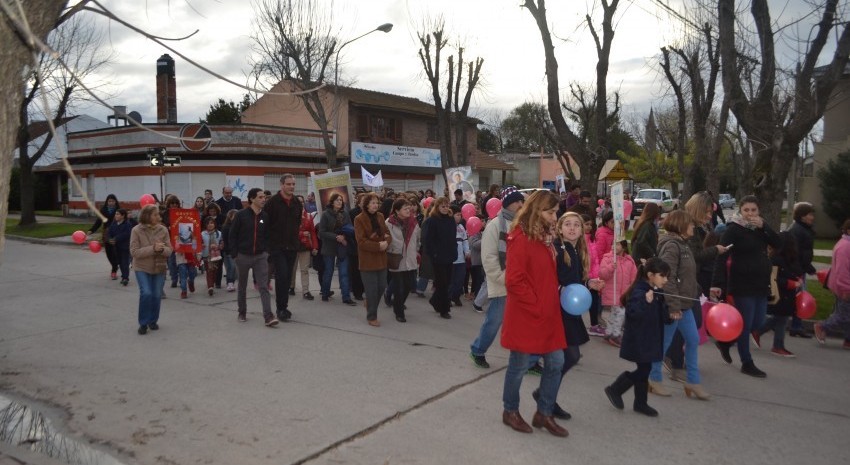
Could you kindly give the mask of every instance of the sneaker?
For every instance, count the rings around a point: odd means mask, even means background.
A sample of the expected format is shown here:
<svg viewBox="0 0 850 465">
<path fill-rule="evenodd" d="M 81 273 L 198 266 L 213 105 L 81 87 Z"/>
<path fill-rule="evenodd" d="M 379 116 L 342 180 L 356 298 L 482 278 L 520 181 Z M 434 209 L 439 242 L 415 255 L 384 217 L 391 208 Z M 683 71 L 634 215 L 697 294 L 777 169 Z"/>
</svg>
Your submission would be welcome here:
<svg viewBox="0 0 850 465">
<path fill-rule="evenodd" d="M 159 327 L 157 323 L 155 322 L 148 324 L 148 328 L 155 331 L 159 329 Z"/>
<path fill-rule="evenodd" d="M 307 300 L 314 300 L 314 296 L 309 292 L 307 292 L 303 294 L 303 298 Z"/>
<path fill-rule="evenodd" d="M 343 303 L 350 306 L 357 306 L 357 303 L 352 300 L 348 299 L 350 300 L 344 300 Z"/>
<path fill-rule="evenodd" d="M 595 326 L 591 326 L 588 330 L 588 334 L 591 336 L 603 337 L 605 334 L 604 328 L 601 327 L 603 326 L 597 325 L 593 325 Z"/>
<path fill-rule="evenodd" d="M 245 322 L 247 321 L 246 314 L 240 314 L 242 313 L 238 314 L 238 321 L 241 322 Z"/>
<path fill-rule="evenodd" d="M 189 292 L 194 293 L 195 291 L 195 286 L 194 281 L 189 281 L 188 286 Z"/>
<path fill-rule="evenodd" d="M 145 335 L 147 332 L 147 326 L 140 326 L 137 331 L 139 335 Z"/>
<path fill-rule="evenodd" d="M 486 369 L 491 367 L 490 366 L 486 359 L 484 355 L 476 355 L 472 353 L 470 353 L 470 357 L 473 361 L 477 367 Z"/>
<path fill-rule="evenodd" d="M 540 364 L 539 362 L 527 370 L 527 374 L 535 376 L 542 376 L 543 372 L 543 368 Z"/>
<path fill-rule="evenodd" d="M 117 278 L 117 273 L 115 272 L 111 272 L 110 276 L 111 280 L 116 280 Z"/>
<path fill-rule="evenodd" d="M 235 287 L 233 283 L 227 283 L 226 287 L 226 291 L 229 292 L 233 292 L 235 291 Z"/>
<path fill-rule="evenodd" d="M 484 308 L 473 303 L 472 305 L 474 309 L 475 312 L 481 314 L 479 313 L 484 313 Z"/>
<path fill-rule="evenodd" d="M 751 331 L 751 338 L 753 342 L 756 347 L 761 348 L 760 342 L 760 338 L 761 334 L 757 331 L 753 330 L 755 331 Z"/>
<path fill-rule="evenodd" d="M 815 323 L 813 327 L 815 337 L 820 344 L 825 344 L 827 335 L 823 327 L 822 323 Z"/>
<path fill-rule="evenodd" d="M 288 291 L 290 296 L 294 296 L 295 294 L 295 289 L 290 287 Z"/>
<path fill-rule="evenodd" d="M 121 285 L 126 286 L 128 285 L 128 279 L 122 279 L 121 281 Z"/>
<path fill-rule="evenodd" d="M 275 317 L 273 316 L 271 317 L 265 321 L 265 326 L 270 327 L 274 327 L 278 325 L 280 321 Z"/>
<path fill-rule="evenodd" d="M 186 299 L 188 296 L 186 291 L 181 291 L 180 298 L 182 299 Z"/>
<path fill-rule="evenodd" d="M 215 288 L 212 287 L 208 288 L 208 294 L 209 296 L 213 296 L 214 294 L 214 289 Z"/>
<path fill-rule="evenodd" d="M 789 358 L 794 358 L 795 356 L 794 354 L 787 350 L 783 348 L 771 348 L 771 353 L 778 356 Z"/>
</svg>

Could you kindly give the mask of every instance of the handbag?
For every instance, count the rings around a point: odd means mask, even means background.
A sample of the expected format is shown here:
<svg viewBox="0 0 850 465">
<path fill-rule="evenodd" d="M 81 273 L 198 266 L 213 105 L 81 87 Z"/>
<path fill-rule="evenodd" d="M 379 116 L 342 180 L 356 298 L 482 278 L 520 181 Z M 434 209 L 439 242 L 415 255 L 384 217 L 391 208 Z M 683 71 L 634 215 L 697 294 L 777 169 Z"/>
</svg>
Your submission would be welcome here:
<svg viewBox="0 0 850 465">
<path fill-rule="evenodd" d="M 403 258 L 403 254 L 399 253 L 393 253 L 387 252 L 387 263 L 389 269 L 399 269 L 400 265 Z"/>
</svg>

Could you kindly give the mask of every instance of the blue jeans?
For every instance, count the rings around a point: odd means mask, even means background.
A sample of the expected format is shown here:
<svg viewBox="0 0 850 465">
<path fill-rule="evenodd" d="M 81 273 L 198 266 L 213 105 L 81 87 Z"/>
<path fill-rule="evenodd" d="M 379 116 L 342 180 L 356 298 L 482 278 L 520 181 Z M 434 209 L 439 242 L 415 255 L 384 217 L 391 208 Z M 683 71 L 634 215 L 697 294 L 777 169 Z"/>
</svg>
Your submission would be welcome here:
<svg viewBox="0 0 850 465">
<path fill-rule="evenodd" d="M 338 278 L 341 292 L 341 296 L 344 301 L 350 300 L 350 292 L 348 270 L 348 258 L 343 258 L 337 259 L 337 256 L 323 256 L 324 266 L 324 271 L 321 284 L 321 295 L 326 298 L 330 293 L 330 288 L 334 271 L 334 266 L 335 260 L 338 270 Z"/>
<path fill-rule="evenodd" d="M 755 296 L 734 296 L 735 306 L 741 314 L 743 319 L 743 329 L 741 334 L 737 340 L 737 347 L 742 364 L 752 361 L 749 344 L 751 331 L 762 327 L 764 323 L 767 307 L 767 297 L 763 296 L 759 297 Z"/>
<path fill-rule="evenodd" d="M 224 269 L 226 272 L 226 281 L 228 284 L 235 283 L 237 279 L 236 272 L 236 267 L 234 259 L 228 254 L 224 254 L 222 260 L 224 263 Z"/>
<path fill-rule="evenodd" d="M 563 350 L 558 350 L 543 355 L 544 368 L 540 383 L 537 410 L 545 416 L 551 416 L 561 379 L 561 372 L 564 361 Z M 503 403 L 505 411 L 518 411 L 520 400 L 520 389 L 523 377 L 528 369 L 531 355 L 515 351 L 511 351 L 503 389 Z"/>
<path fill-rule="evenodd" d="M 682 312 L 682 319 L 674 321 L 670 324 L 665 325 L 664 330 L 663 353 L 666 353 L 671 344 L 673 337 L 678 329 L 685 341 L 685 365 L 687 376 L 687 382 L 690 384 L 700 384 L 700 375 L 698 365 L 698 358 L 699 336 L 694 315 L 692 309 L 684 309 Z M 661 367 L 661 361 L 652 362 L 652 368 L 649 379 L 657 382 L 662 380 Z"/>
<path fill-rule="evenodd" d="M 178 282 L 178 268 L 176 262 L 176 256 L 174 252 L 167 258 L 167 267 L 172 283 L 175 284 Z"/>
<path fill-rule="evenodd" d="M 498 334 L 503 321 L 504 313 L 506 302 L 506 296 L 496 297 L 491 299 L 483 322 L 478 336 L 471 346 L 471 354 L 479 356 L 485 355 L 487 351 L 494 341 Z"/>
<path fill-rule="evenodd" d="M 152 323 L 157 323 L 160 315 L 162 288 L 165 281 L 165 273 L 156 274 L 152 274 L 137 270 L 135 273 L 140 292 L 138 311 L 138 320 L 139 326 L 146 326 Z"/>
<path fill-rule="evenodd" d="M 197 269 L 195 266 L 184 263 L 177 266 L 181 291 L 187 291 L 187 280 L 193 283 L 197 275 Z"/>
</svg>

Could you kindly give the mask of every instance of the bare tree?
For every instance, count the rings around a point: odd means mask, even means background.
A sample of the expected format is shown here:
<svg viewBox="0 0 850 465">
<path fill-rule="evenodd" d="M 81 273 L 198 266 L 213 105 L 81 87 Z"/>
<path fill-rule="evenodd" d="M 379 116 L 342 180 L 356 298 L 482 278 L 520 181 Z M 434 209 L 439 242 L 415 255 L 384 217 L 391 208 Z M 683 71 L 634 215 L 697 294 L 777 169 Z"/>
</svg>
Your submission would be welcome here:
<svg viewBox="0 0 850 465">
<path fill-rule="evenodd" d="M 284 80 L 292 86 L 291 90 L 304 91 L 331 80 L 336 84 L 336 63 L 331 61 L 340 49 L 338 30 L 334 25 L 334 3 L 320 2 L 316 0 L 255 0 L 254 7 L 256 14 L 252 37 L 254 54 L 251 75 L 271 87 Z M 339 108 L 327 108 L 319 92 L 299 93 L 299 99 L 321 131 L 329 168 L 338 166 L 337 148 L 330 134 L 329 125 Z"/>
<path fill-rule="evenodd" d="M 20 168 L 21 216 L 19 225 L 24 226 L 36 223 L 33 186 L 34 180 L 32 171 L 35 165 L 45 154 L 53 140 L 53 133 L 48 131 L 45 138 L 34 144 L 30 130 L 34 120 L 52 120 L 54 126 L 58 127 L 75 100 L 86 99 L 79 92 L 79 82 L 100 71 L 111 59 L 111 54 L 102 51 L 102 36 L 91 19 L 75 15 L 49 34 L 47 44 L 57 53 L 54 57 L 42 51 L 34 68 L 28 73 L 23 100 L 20 105 L 17 141 Z M 40 101 L 43 93 L 47 98 L 51 108 L 43 108 Z M 60 64 L 59 60 L 69 67 L 73 73 Z"/>
<path fill-rule="evenodd" d="M 776 35 L 767 0 L 752 0 L 750 11 L 758 39 L 758 48 L 754 57 L 746 55 L 750 51 L 740 49 L 740 36 L 736 37 L 736 21 L 738 17 L 734 0 L 718 0 L 719 37 L 723 86 L 733 113 L 749 139 L 755 157 L 751 178 L 746 180 L 747 187 L 761 199 L 764 218 L 774 226 L 778 226 L 785 185 L 792 162 L 799 152 L 799 145 L 824 113 L 831 93 L 842 75 L 850 57 L 850 21 L 837 17 L 838 0 L 826 0 L 819 12 L 819 22 L 812 28 L 813 38 L 805 43 L 807 49 L 794 70 L 783 72 L 779 67 L 775 49 Z M 816 70 L 815 66 L 834 28 L 838 28 L 835 54 L 828 64 Z M 750 92 L 745 88 L 742 67 L 752 66 L 757 78 L 757 87 Z M 788 85 L 785 89 L 778 80 L 780 72 L 788 76 Z M 745 34 L 745 27 L 737 28 L 737 34 Z"/>
<path fill-rule="evenodd" d="M 472 95 L 480 81 L 480 74 L 484 59 L 479 57 L 467 63 L 463 56 L 466 47 L 460 44 L 456 46 L 457 61 L 454 54 L 446 56 L 446 76 L 441 73 L 442 58 L 448 44 L 448 39 L 445 32 L 445 23 L 441 17 L 431 21 L 425 21 L 417 33 L 420 46 L 418 53 L 423 69 L 431 87 L 441 151 L 443 168 L 468 164 L 469 152 L 467 134 L 469 119 L 468 113 Z M 445 79 L 445 94 L 441 94 L 441 79 Z M 453 144 L 451 127 L 454 127 L 455 139 Z M 464 82 L 464 71 L 466 71 L 466 81 Z M 463 92 L 463 101 L 459 98 Z M 457 157 L 453 156 L 457 149 Z"/>
<path fill-rule="evenodd" d="M 558 63 L 554 53 L 554 47 L 546 13 L 545 0 L 525 0 L 522 6 L 527 8 L 536 21 L 544 47 L 547 84 L 547 105 L 551 119 L 559 138 L 562 166 L 569 168 L 569 161 L 563 161 L 569 154 L 574 158 L 580 169 L 582 179 L 586 187 L 595 193 L 598 177 L 608 157 L 607 151 L 609 110 L 607 88 L 607 77 L 611 47 L 614 37 L 613 18 L 620 0 L 601 0 L 603 15 L 601 37 L 589 13 L 584 17 L 596 47 L 597 57 L 594 105 L 595 109 L 593 116 L 594 124 L 589 128 L 594 134 L 586 139 L 593 142 L 589 146 L 571 130 L 562 112 L 558 71 Z M 567 170 L 571 177 L 575 180 L 575 174 Z"/>
</svg>

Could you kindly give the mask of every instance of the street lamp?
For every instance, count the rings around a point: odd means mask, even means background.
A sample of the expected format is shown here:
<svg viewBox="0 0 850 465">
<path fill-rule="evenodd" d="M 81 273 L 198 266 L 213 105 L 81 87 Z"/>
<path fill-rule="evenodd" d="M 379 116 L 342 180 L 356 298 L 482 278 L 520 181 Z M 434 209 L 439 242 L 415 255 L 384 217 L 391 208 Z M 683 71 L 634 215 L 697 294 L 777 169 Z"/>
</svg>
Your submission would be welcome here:
<svg viewBox="0 0 850 465">
<path fill-rule="evenodd" d="M 339 121 L 339 116 L 340 110 L 338 107 L 339 103 L 338 90 L 338 67 L 339 53 L 345 46 L 370 34 L 377 31 L 387 33 L 391 31 L 393 27 L 393 23 L 384 23 L 376 28 L 345 42 L 336 50 L 334 72 L 335 72 L 334 79 L 334 97 L 337 108 L 336 107 L 335 129 L 337 137 L 335 143 L 338 150 Z"/>
</svg>

